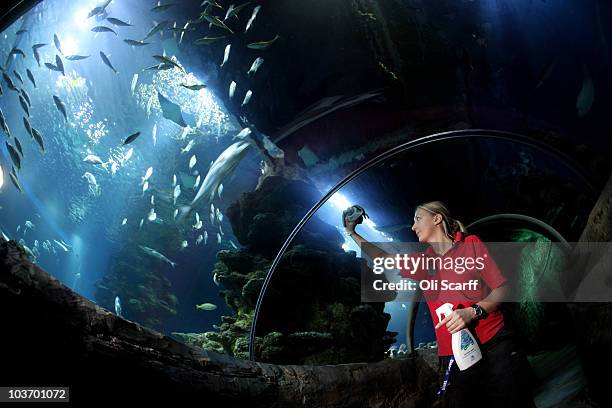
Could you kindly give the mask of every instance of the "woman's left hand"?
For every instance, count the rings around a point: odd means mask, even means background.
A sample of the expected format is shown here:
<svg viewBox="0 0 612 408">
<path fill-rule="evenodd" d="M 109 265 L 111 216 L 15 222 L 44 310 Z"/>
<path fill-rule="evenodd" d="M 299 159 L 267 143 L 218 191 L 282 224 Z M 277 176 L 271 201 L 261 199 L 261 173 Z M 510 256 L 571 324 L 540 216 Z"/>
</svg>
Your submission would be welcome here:
<svg viewBox="0 0 612 408">
<path fill-rule="evenodd" d="M 447 316 L 435 326 L 435 330 L 445 324 L 451 334 L 452 334 L 467 327 L 474 318 L 474 311 L 470 308 L 464 308 L 455 310 Z"/>
</svg>

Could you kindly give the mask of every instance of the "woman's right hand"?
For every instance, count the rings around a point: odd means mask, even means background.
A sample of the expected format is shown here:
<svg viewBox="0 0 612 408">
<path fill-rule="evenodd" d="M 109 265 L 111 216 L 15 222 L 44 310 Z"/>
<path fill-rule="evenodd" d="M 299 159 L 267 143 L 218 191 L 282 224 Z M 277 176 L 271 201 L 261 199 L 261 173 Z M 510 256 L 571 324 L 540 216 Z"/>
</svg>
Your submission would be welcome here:
<svg viewBox="0 0 612 408">
<path fill-rule="evenodd" d="M 351 222 L 347 219 L 345 217 L 344 223 L 345 227 L 345 231 L 349 234 L 355 232 L 356 225 L 359 224 L 362 218 L 361 216 L 358 220 Z"/>
</svg>

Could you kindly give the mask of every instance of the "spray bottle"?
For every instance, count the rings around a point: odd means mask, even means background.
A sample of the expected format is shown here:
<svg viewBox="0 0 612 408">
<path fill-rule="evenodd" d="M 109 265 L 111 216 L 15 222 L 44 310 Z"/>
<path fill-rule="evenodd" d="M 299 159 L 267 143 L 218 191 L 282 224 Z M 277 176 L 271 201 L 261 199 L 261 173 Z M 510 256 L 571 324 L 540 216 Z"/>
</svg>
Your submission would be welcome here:
<svg viewBox="0 0 612 408">
<path fill-rule="evenodd" d="M 452 347 L 454 358 L 460 370 L 464 370 L 470 367 L 477 362 L 482 359 L 482 353 L 474 337 L 467 327 L 461 330 L 452 334 Z M 452 313 L 453 309 L 453 305 L 450 303 L 445 303 L 436 309 L 436 313 L 440 323 L 445 317 Z"/>
</svg>

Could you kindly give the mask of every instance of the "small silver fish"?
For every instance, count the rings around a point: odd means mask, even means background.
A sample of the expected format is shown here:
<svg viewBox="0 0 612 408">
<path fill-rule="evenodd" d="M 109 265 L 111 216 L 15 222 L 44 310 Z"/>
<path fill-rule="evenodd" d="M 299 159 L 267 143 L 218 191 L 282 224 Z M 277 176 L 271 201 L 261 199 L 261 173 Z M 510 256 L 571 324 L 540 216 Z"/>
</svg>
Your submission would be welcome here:
<svg viewBox="0 0 612 408">
<path fill-rule="evenodd" d="M 115 74 L 119 73 L 118 72 L 114 67 L 109 59 L 104 52 L 100 51 L 99 53 L 101 58 L 106 65 L 111 69 L 112 69 Z"/>
<path fill-rule="evenodd" d="M 26 69 L 26 73 L 29 79 L 32 83 L 35 88 L 37 87 L 36 84 L 35 79 L 32 73 L 29 69 Z"/>
<path fill-rule="evenodd" d="M 266 49 L 270 46 L 280 38 L 281 37 L 277 34 L 272 40 L 266 41 L 262 41 L 248 44 L 246 48 L 258 50 L 262 50 Z"/>
<path fill-rule="evenodd" d="M 220 66 L 221 69 L 228 60 L 230 52 L 231 46 L 231 44 L 227 44 L 224 51 L 224 55 L 223 60 Z"/>
<path fill-rule="evenodd" d="M 103 33 L 107 32 L 115 34 L 117 37 L 117 32 L 114 30 L 108 27 L 104 26 L 96 26 L 92 28 L 91 29 L 92 32 Z"/>
<path fill-rule="evenodd" d="M 247 75 L 255 74 L 264 61 L 264 59 L 260 57 L 257 57 L 253 62 L 248 72 L 247 71 Z"/>
</svg>

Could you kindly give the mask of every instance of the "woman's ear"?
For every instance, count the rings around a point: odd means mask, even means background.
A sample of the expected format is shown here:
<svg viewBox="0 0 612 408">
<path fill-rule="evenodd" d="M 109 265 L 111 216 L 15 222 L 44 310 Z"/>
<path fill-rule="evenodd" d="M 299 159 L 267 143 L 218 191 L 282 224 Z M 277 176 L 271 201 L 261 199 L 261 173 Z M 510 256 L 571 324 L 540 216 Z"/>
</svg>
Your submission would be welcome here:
<svg viewBox="0 0 612 408">
<path fill-rule="evenodd" d="M 434 225 L 436 225 L 440 224 L 442 220 L 442 216 L 439 214 L 434 214 L 433 217 Z"/>
</svg>

